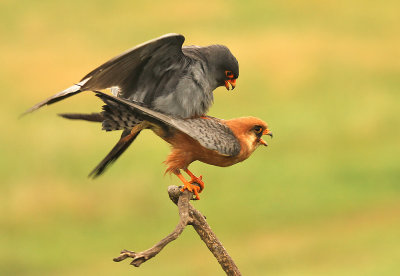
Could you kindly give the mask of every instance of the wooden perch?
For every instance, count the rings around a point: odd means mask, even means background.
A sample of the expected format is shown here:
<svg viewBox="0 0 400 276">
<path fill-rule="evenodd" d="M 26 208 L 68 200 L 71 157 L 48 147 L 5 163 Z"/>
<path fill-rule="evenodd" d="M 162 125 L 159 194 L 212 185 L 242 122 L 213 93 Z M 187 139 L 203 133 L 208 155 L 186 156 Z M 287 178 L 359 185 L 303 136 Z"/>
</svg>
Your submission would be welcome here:
<svg viewBox="0 0 400 276">
<path fill-rule="evenodd" d="M 188 202 L 193 198 L 193 193 L 186 190 L 181 193 L 181 187 L 175 186 L 168 186 L 168 193 L 170 198 L 178 207 L 180 218 L 180 220 L 174 231 L 152 247 L 144 251 L 138 253 L 126 250 L 123 250 L 118 257 L 114 258 L 114 262 L 119 262 L 128 258 L 132 258 L 131 265 L 138 267 L 143 263 L 157 255 L 165 246 L 179 237 L 187 225 L 192 225 L 200 237 L 215 257 L 227 275 L 242 275 L 232 259 L 229 255 L 208 224 L 204 216 Z"/>
</svg>

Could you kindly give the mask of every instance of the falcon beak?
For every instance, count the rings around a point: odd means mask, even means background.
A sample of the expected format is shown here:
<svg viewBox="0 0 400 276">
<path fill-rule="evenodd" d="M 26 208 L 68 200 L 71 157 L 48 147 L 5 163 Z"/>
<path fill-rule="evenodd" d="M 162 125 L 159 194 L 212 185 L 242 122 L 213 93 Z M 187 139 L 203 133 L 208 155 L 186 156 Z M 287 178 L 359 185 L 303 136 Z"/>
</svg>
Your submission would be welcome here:
<svg viewBox="0 0 400 276">
<path fill-rule="evenodd" d="M 268 129 L 266 129 L 265 131 L 264 129 L 263 135 L 268 135 L 272 138 L 273 137 L 273 133 Z M 263 146 L 268 146 L 267 142 L 265 140 L 261 139 L 260 140 L 260 144 L 265 145 Z"/>
<path fill-rule="evenodd" d="M 231 87 L 232 91 L 236 86 L 236 79 L 230 79 L 225 81 L 225 86 L 228 91 L 230 90 L 230 84 L 232 88 Z"/>
<path fill-rule="evenodd" d="M 264 130 L 263 135 L 268 135 L 272 138 L 273 138 L 273 134 L 268 128 Z"/>
</svg>

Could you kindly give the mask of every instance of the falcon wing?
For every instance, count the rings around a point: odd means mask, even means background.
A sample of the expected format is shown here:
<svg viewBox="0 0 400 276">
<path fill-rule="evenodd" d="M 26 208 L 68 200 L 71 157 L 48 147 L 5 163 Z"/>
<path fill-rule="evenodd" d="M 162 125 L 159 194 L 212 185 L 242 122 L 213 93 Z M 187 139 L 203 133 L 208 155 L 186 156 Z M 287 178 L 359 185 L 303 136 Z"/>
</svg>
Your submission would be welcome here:
<svg viewBox="0 0 400 276">
<path fill-rule="evenodd" d="M 149 41 L 130 49 L 100 66 L 89 73 L 80 80 L 90 79 L 82 86 L 82 90 L 99 90 L 118 86 L 119 94 L 124 98 L 128 98 L 136 92 L 134 88 L 139 85 L 136 84 L 140 78 L 150 79 L 154 82 L 158 82 L 154 75 L 162 74 L 177 63 L 184 56 L 182 50 L 182 45 L 185 39 L 184 36 L 177 34 L 168 34 Z M 150 72 L 150 76 L 146 75 Z"/>
<path fill-rule="evenodd" d="M 117 121 L 109 122 L 104 121 L 103 124 L 110 125 L 120 125 L 124 126 L 129 125 L 125 118 L 132 116 L 133 118 L 138 119 L 145 120 L 165 128 L 166 126 L 171 127 L 184 133 L 200 143 L 205 148 L 216 151 L 222 155 L 229 156 L 234 156 L 239 154 L 241 148 L 238 140 L 228 126 L 224 124 L 221 120 L 212 117 L 191 119 L 183 119 L 171 117 L 138 104 L 97 91 L 95 91 L 96 95 L 104 102 L 108 105 L 105 112 L 110 112 L 114 110 L 119 113 L 122 112 L 129 112 L 128 117 L 121 114 L 118 116 L 112 116 L 114 120 L 121 120 L 121 122 Z M 118 130 L 118 127 L 113 128 Z"/>
<path fill-rule="evenodd" d="M 229 156 L 235 156 L 239 153 L 241 148 L 238 139 L 234 135 L 230 128 L 219 119 L 211 117 L 206 118 L 184 119 L 173 119 L 175 125 L 174 127 L 188 135 L 199 142 L 202 146 L 208 149 L 213 150 L 217 152 L 222 155 Z"/>
<path fill-rule="evenodd" d="M 179 70 L 180 65 L 183 61 L 182 45 L 185 39 L 184 36 L 177 34 L 168 34 L 139 45 L 113 58 L 89 73 L 78 83 L 68 88 L 37 104 L 26 111 L 23 115 L 31 112 L 45 105 L 51 104 L 86 90 L 100 90 L 110 88 L 118 93 L 118 96 L 131 99 L 149 97 L 158 85 L 167 85 L 166 80 L 168 76 L 168 71 Z M 141 92 L 144 95 L 134 95 Z M 162 75 L 166 76 L 162 79 L 159 79 Z"/>
</svg>

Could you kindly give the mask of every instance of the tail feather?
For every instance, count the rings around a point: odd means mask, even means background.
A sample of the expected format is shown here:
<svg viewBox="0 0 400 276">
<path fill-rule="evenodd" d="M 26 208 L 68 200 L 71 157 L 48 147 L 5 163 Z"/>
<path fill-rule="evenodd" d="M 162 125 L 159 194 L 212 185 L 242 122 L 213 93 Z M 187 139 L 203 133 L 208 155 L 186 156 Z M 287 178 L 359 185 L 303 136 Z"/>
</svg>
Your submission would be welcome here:
<svg viewBox="0 0 400 276">
<path fill-rule="evenodd" d="M 103 112 L 101 113 L 104 119 L 102 125 L 104 130 L 109 131 L 125 129 L 131 129 L 142 122 L 142 119 L 139 119 L 132 111 L 128 109 L 123 105 L 118 105 L 111 102 L 103 106 Z"/>
<path fill-rule="evenodd" d="M 93 170 L 89 175 L 89 177 L 96 178 L 105 172 L 105 170 L 119 158 L 132 143 L 136 138 L 144 127 L 142 123 L 143 121 L 130 109 L 124 105 L 109 101 L 103 106 L 103 110 L 100 114 L 102 118 L 102 129 L 108 131 L 123 130 L 120 140 L 117 143 L 108 154 Z M 78 116 L 73 115 L 72 117 L 79 119 Z"/>
<path fill-rule="evenodd" d="M 107 155 L 92 171 L 89 175 L 89 177 L 96 178 L 105 172 L 105 170 L 119 158 L 133 142 L 139 134 L 143 128 L 142 120 L 136 117 L 130 109 L 123 105 L 114 103 L 110 103 L 110 105 L 103 106 L 103 111 L 100 113 L 83 114 L 79 113 L 71 113 L 59 114 L 61 117 L 74 120 L 82 120 L 94 122 L 102 122 L 103 129 L 107 131 L 119 130 L 123 129 L 123 132 L 120 139 Z"/>
<path fill-rule="evenodd" d="M 121 156 L 124 152 L 132 143 L 140 133 L 141 129 L 140 129 L 136 132 L 131 132 L 131 130 L 124 130 L 119 141 L 118 142 L 112 149 L 108 154 L 93 170 L 89 175 L 89 177 L 96 178 L 105 172 L 105 170 Z"/>
<path fill-rule="evenodd" d="M 36 110 L 46 105 L 49 105 L 62 100 L 69 97 L 84 91 L 80 88 L 90 79 L 88 78 L 58 93 L 39 103 L 35 105 L 23 113 L 21 116 L 23 116 Z"/>
<path fill-rule="evenodd" d="M 62 114 L 57 114 L 60 116 L 67 119 L 76 120 L 83 120 L 93 122 L 102 122 L 104 121 L 104 117 L 102 113 L 80 114 L 82 113 L 64 113 Z"/>
</svg>

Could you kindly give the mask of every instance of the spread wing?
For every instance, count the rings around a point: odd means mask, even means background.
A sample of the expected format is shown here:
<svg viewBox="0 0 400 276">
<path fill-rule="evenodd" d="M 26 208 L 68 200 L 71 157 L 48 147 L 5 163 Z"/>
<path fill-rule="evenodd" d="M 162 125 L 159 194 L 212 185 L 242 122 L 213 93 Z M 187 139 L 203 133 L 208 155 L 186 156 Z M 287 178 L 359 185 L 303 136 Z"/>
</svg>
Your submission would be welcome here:
<svg viewBox="0 0 400 276">
<path fill-rule="evenodd" d="M 112 112 L 114 110 L 119 113 L 124 112 L 131 114 L 119 114 L 119 116 L 112 116 L 114 120 L 111 125 L 120 125 L 124 126 L 130 124 L 126 120 L 126 118 L 132 117 L 136 120 L 138 119 L 145 120 L 162 127 L 169 126 L 186 134 L 196 140 L 205 148 L 216 151 L 222 155 L 229 156 L 234 156 L 239 154 L 241 148 L 238 140 L 228 126 L 224 124 L 221 120 L 211 117 L 205 118 L 186 119 L 174 118 L 135 103 L 100 92 L 96 91 L 96 95 L 104 101 L 107 105 L 106 112 Z M 107 121 L 107 125 L 111 124 Z"/>
<path fill-rule="evenodd" d="M 182 58 L 184 57 L 182 50 L 182 45 L 185 39 L 184 36 L 177 34 L 168 34 L 147 42 L 130 49 L 116 57 L 106 62 L 83 77 L 81 81 L 88 80 L 82 87 L 81 90 L 100 90 L 113 87 L 117 87 L 118 95 L 126 99 L 131 98 L 133 94 L 143 92 L 141 91 L 151 92 L 151 89 L 155 87 L 160 78 L 167 72 L 181 67 Z M 140 87 L 139 91 L 136 89 Z"/>
<path fill-rule="evenodd" d="M 24 115 L 45 106 L 57 102 L 86 90 L 100 90 L 110 88 L 120 97 L 133 100 L 141 101 L 147 104 L 153 100 L 159 94 L 171 92 L 172 88 L 168 90 L 168 87 L 175 87 L 179 79 L 170 77 L 184 70 L 185 59 L 182 50 L 182 45 L 185 39 L 184 36 L 177 34 L 168 34 L 139 45 L 113 58 L 89 73 L 78 83 L 58 93 L 35 105 L 21 115 Z"/>
</svg>

